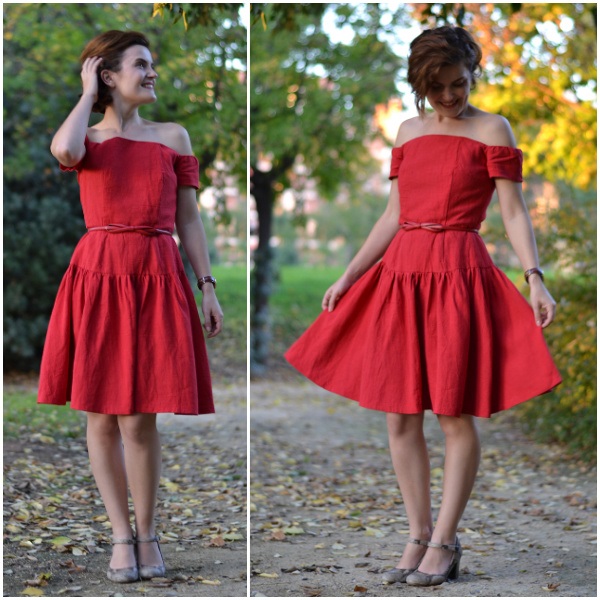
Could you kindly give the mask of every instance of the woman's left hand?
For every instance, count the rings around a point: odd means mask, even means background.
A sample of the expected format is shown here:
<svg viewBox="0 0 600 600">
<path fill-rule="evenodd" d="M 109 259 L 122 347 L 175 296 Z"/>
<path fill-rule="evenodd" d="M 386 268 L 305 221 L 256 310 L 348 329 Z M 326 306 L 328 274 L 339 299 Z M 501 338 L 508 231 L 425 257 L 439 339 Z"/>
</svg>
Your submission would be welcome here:
<svg viewBox="0 0 600 600">
<path fill-rule="evenodd" d="M 556 309 L 556 303 L 539 277 L 534 275 L 530 279 L 530 300 L 534 313 L 536 324 L 544 328 L 551 324 L 554 320 Z"/>
<path fill-rule="evenodd" d="M 221 332 L 223 323 L 223 313 L 218 301 L 213 287 L 211 283 L 205 283 L 203 291 L 202 304 L 201 306 L 204 318 L 204 327 L 208 333 L 208 338 L 214 337 Z"/>
</svg>

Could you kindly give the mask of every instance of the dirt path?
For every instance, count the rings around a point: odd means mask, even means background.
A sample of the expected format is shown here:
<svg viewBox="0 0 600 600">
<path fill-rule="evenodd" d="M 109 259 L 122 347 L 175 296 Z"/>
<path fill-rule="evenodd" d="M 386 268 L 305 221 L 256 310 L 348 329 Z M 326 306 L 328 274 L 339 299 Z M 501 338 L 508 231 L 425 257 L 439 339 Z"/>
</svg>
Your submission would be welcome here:
<svg viewBox="0 0 600 600">
<path fill-rule="evenodd" d="M 112 584 L 105 575 L 110 553 L 110 531 L 102 505 L 90 474 L 84 439 L 53 441 L 34 436 L 30 439 L 4 440 L 4 494 L 5 526 L 4 549 L 4 596 L 35 595 L 73 597 L 225 597 L 245 597 L 247 589 L 246 510 L 246 388 L 232 385 L 215 389 L 216 417 L 178 417 L 162 414 L 159 423 L 163 445 L 163 470 L 159 494 L 158 529 L 168 570 L 166 579 L 124 585 Z"/>
<path fill-rule="evenodd" d="M 396 565 L 408 528 L 388 455 L 384 414 L 362 409 L 356 403 L 330 395 L 309 383 L 276 384 L 260 382 L 252 385 L 251 422 L 252 439 L 251 464 L 251 596 L 407 597 L 424 596 L 545 596 L 596 597 L 596 471 L 562 457 L 558 449 L 533 443 L 519 432 L 510 413 L 479 421 L 484 453 L 477 483 L 459 531 L 464 551 L 459 582 L 418 590 L 402 584 L 383 586 L 379 572 Z M 432 487 L 435 509 L 440 497 L 443 453 L 442 440 L 435 417 L 428 415 L 425 425 L 432 465 Z"/>
</svg>

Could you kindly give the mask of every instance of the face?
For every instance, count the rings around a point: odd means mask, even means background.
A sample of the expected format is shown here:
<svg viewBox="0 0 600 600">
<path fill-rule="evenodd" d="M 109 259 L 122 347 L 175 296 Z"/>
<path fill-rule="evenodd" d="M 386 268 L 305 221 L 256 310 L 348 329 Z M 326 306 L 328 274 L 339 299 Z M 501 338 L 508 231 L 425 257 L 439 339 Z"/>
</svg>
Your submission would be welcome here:
<svg viewBox="0 0 600 600">
<path fill-rule="evenodd" d="M 441 68 L 438 74 L 431 83 L 428 91 L 426 97 L 433 109 L 441 116 L 451 118 L 456 118 L 461 116 L 467 108 L 472 80 L 470 72 L 464 64 L 460 63 L 455 65 L 448 65 Z"/>
<path fill-rule="evenodd" d="M 119 71 L 104 70 L 102 74 L 103 80 L 111 88 L 114 100 L 118 97 L 135 104 L 148 104 L 156 101 L 155 82 L 158 76 L 154 68 L 151 54 L 148 48 L 137 44 L 126 49 L 121 60 L 121 67 Z"/>
</svg>

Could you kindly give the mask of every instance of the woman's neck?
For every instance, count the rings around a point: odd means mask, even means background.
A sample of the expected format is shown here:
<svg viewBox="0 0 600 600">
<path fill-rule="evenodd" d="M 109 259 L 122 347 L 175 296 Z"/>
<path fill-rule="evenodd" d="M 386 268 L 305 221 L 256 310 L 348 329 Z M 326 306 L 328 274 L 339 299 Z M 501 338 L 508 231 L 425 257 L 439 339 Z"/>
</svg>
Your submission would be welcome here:
<svg viewBox="0 0 600 600">
<path fill-rule="evenodd" d="M 139 115 L 137 107 L 133 107 L 124 110 L 124 109 L 110 105 L 105 110 L 104 118 L 101 122 L 102 128 L 114 130 L 115 132 L 122 133 L 138 128 L 143 124 L 143 120 Z"/>
</svg>

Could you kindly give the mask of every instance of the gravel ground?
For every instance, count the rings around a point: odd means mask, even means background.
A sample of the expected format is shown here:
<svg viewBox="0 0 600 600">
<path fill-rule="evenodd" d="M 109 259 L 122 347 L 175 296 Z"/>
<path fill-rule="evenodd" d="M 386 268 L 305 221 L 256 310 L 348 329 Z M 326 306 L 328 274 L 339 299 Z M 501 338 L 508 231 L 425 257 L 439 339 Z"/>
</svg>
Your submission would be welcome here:
<svg viewBox="0 0 600 600">
<path fill-rule="evenodd" d="M 3 592 L 5 597 L 42 596 L 79 597 L 246 597 L 247 590 L 246 386 L 231 385 L 214 388 L 217 415 L 196 417 L 160 415 L 159 424 L 163 447 L 163 467 L 159 497 L 157 524 L 167 570 L 166 578 L 123 585 L 110 583 L 105 576 L 110 554 L 110 528 L 89 469 L 84 439 L 53 440 L 34 435 L 27 439 L 7 439 L 4 443 L 4 561 Z"/>
<path fill-rule="evenodd" d="M 596 597 L 596 469 L 563 456 L 558 448 L 535 444 L 521 433 L 511 411 L 479 422 L 483 450 L 479 476 L 459 530 L 464 551 L 459 582 L 428 588 L 381 584 L 380 572 L 395 566 L 409 531 L 388 454 L 384 414 L 360 408 L 356 403 L 329 394 L 309 383 L 254 382 L 251 392 L 251 596 L 292 597 L 312 596 L 425 597 L 429 596 L 532 597 L 541 596 Z M 431 456 L 434 509 L 439 506 L 444 442 L 435 417 L 428 413 L 425 426 Z"/>
</svg>

